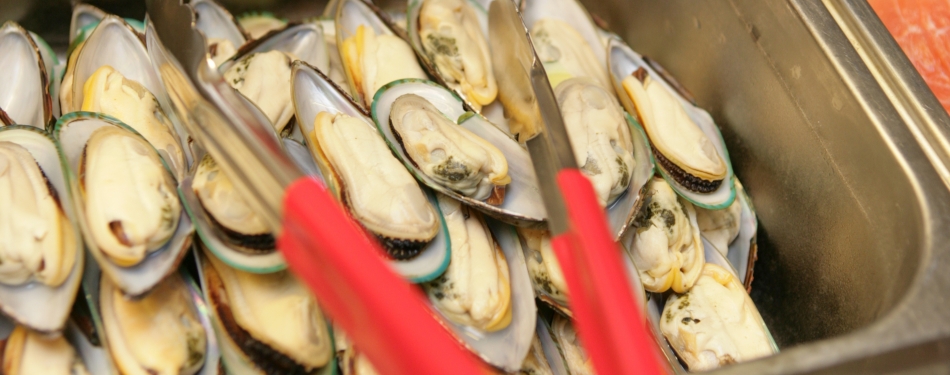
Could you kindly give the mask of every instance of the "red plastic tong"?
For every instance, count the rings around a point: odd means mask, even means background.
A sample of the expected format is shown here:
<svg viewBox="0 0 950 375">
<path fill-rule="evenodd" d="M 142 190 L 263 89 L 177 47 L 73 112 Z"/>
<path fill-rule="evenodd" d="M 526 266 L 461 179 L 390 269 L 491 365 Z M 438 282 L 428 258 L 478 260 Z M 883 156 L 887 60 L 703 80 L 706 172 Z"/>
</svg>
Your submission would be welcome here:
<svg viewBox="0 0 950 375">
<path fill-rule="evenodd" d="M 194 138 L 219 164 L 240 191 L 278 234 L 278 245 L 292 271 L 311 288 L 325 311 L 381 373 L 401 375 L 434 374 L 477 375 L 497 372 L 468 352 L 435 316 L 421 292 L 397 275 L 383 261 L 381 248 L 351 217 L 319 181 L 304 176 L 283 153 L 278 140 L 263 130 L 270 126 L 264 116 L 245 105 L 207 60 L 204 36 L 194 28 L 194 13 L 179 0 L 147 0 L 148 17 L 146 38 L 152 63 L 160 74 L 175 113 Z M 507 30 L 517 43 L 505 48 L 523 57 L 514 73 L 532 84 L 525 92 L 537 95 L 544 131 L 528 143 L 547 208 L 553 244 L 567 282 L 578 332 L 599 374 L 666 374 L 657 346 L 648 333 L 643 313 L 634 301 L 621 261 L 621 252 L 611 238 L 602 210 L 589 183 L 577 169 L 551 88 L 527 38 L 526 30 L 511 0 L 495 0 L 491 6 L 491 30 Z"/>
</svg>

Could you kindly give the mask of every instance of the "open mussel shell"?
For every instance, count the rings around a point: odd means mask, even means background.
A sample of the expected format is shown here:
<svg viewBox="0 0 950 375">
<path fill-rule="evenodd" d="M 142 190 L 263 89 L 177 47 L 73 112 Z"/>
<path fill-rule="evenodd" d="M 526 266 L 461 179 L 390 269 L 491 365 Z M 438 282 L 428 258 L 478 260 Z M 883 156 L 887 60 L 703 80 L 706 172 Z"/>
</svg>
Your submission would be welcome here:
<svg viewBox="0 0 950 375">
<path fill-rule="evenodd" d="M 324 72 L 329 70 L 329 53 L 324 38 L 322 26 L 314 23 L 290 24 L 282 30 L 272 32 L 261 38 L 253 41 L 241 47 L 234 57 L 222 63 L 218 70 L 225 73 L 237 62 L 243 58 L 255 53 L 274 51 L 280 51 L 288 54 L 294 59 L 301 60 Z"/>
<path fill-rule="evenodd" d="M 547 324 L 543 318 L 539 316 L 536 322 L 536 334 L 540 342 L 543 353 L 553 375 L 570 375 L 565 363 L 557 346 L 553 339 Z"/>
<path fill-rule="evenodd" d="M 337 7 L 337 11 L 334 18 L 335 24 L 336 44 L 342 59 L 344 57 L 343 42 L 355 34 L 360 24 L 370 28 L 378 35 L 382 34 L 395 35 L 404 38 L 402 34 L 394 32 L 393 25 L 383 18 L 376 7 L 361 0 L 341 0 Z M 361 92 L 361 88 L 351 78 L 350 68 L 344 61 L 343 65 L 350 92 L 358 103 L 367 103 Z M 374 93 L 365 93 L 370 97 Z"/>
<path fill-rule="evenodd" d="M 192 186 L 194 174 L 185 178 L 179 186 L 179 191 L 185 207 L 195 226 L 196 231 L 203 245 L 211 253 L 227 265 L 241 271 L 256 273 L 270 273 L 285 270 L 287 266 L 282 254 L 274 249 L 262 252 L 250 252 L 240 249 L 226 239 L 226 235 L 214 222 L 210 215 L 201 204 Z M 297 142 L 286 138 L 282 139 L 286 152 L 297 165 L 305 174 L 323 180 L 322 176 L 306 147 Z"/>
<path fill-rule="evenodd" d="M 542 227 L 547 217 L 534 169 L 527 151 L 481 116 L 470 112 L 466 112 L 459 97 L 449 90 L 430 81 L 415 79 L 405 79 L 392 82 L 380 88 L 374 98 L 371 113 L 377 129 L 395 154 L 416 178 L 427 186 L 501 221 L 518 226 Z M 504 154 L 508 164 L 508 174 L 511 178 L 511 182 L 505 186 L 505 199 L 499 206 L 492 206 L 485 202 L 465 196 L 442 185 L 424 173 L 410 159 L 403 146 L 397 139 L 390 124 L 390 111 L 395 100 L 403 95 L 412 93 L 426 99 L 448 118 L 495 146 Z"/>
<path fill-rule="evenodd" d="M 0 28 L 0 60 L 0 82 L 4 82 L 0 92 L 0 110 L 5 111 L 8 118 L 0 121 L 0 126 L 13 124 L 30 125 L 43 129 L 47 126 L 52 118 L 52 100 L 49 89 L 50 82 L 49 73 L 40 49 L 30 33 L 14 22 L 9 21 Z"/>
<path fill-rule="evenodd" d="M 102 297 L 107 294 L 114 294 L 116 286 L 99 273 L 94 265 L 86 278 L 84 287 L 89 293 L 87 299 L 90 304 L 102 347 L 83 347 L 84 345 L 77 347 L 85 360 L 87 358 L 86 353 L 100 361 L 102 355 L 106 355 L 105 363 L 96 363 L 94 367 L 87 363 L 90 370 L 94 368 L 108 368 L 108 371 L 91 371 L 91 374 L 109 373 L 118 374 L 122 373 L 118 368 L 112 346 L 121 344 L 110 341 L 103 322 L 107 319 L 115 319 L 116 313 L 111 306 L 104 305 L 116 297 L 111 295 L 105 301 Z M 163 281 L 182 283 L 187 290 L 189 307 L 203 328 L 205 339 L 204 358 L 200 368 L 194 375 L 220 375 L 219 367 L 221 359 L 221 354 L 209 313 L 209 307 L 205 301 L 198 285 L 190 277 L 176 271 L 167 277 L 180 279 Z M 125 345 L 138 345 L 143 344 L 138 342 L 126 342 Z M 85 336 L 77 332 L 78 336 Z"/>
<path fill-rule="evenodd" d="M 340 113 L 365 120 L 366 126 L 373 127 L 373 122 L 369 116 L 353 98 L 343 92 L 328 78 L 321 72 L 306 63 L 296 61 L 293 65 L 293 74 L 292 79 L 294 104 L 297 121 L 302 131 L 306 134 L 312 133 L 317 114 L 324 111 L 334 114 Z M 430 281 L 443 273 L 450 260 L 451 245 L 443 217 L 439 213 L 440 230 L 434 239 L 415 257 L 406 261 L 390 261 L 389 263 L 399 274 L 415 283 Z M 328 169 L 329 163 L 321 159 L 321 155 L 312 155 L 324 176 L 334 172 Z M 433 207 L 438 211 L 438 203 L 433 192 L 422 187 Z M 328 187 L 335 192 L 339 192 L 341 187 L 336 185 L 332 179 L 326 179 Z M 309 137 L 305 137 L 308 147 L 310 142 Z"/>
<path fill-rule="evenodd" d="M 85 147 L 93 132 L 102 127 L 117 127 L 136 135 L 141 136 L 131 128 L 117 120 L 100 114 L 87 112 L 74 112 L 59 119 L 53 133 L 61 150 L 63 162 L 68 168 L 69 185 L 72 190 L 80 226 L 87 246 L 104 273 L 121 289 L 128 295 L 137 296 L 146 293 L 165 277 L 174 272 L 186 252 L 183 250 L 191 244 L 193 229 L 191 220 L 182 209 L 177 227 L 169 240 L 160 248 L 150 253 L 138 264 L 128 267 L 120 266 L 106 257 L 93 238 L 85 219 L 85 202 L 80 195 L 79 184 L 79 163 Z M 171 173 L 167 160 L 162 159 L 165 168 Z"/>
<path fill-rule="evenodd" d="M 101 20 L 110 14 L 92 5 L 79 2 L 74 4 L 70 25 L 69 36 L 69 41 L 71 48 L 76 44 L 82 42 Z M 145 28 L 143 21 L 127 18 L 124 20 L 139 33 L 144 33 Z"/>
<path fill-rule="evenodd" d="M 733 171 L 728 151 L 718 128 L 709 114 L 705 111 L 695 106 L 681 96 L 682 95 L 664 80 L 657 77 L 665 77 L 657 72 L 640 56 L 619 39 L 613 38 L 608 41 L 608 70 L 615 89 L 623 107 L 630 113 L 636 113 L 636 108 L 621 83 L 624 78 L 630 75 L 639 68 L 644 68 L 659 83 L 676 97 L 694 124 L 696 124 L 711 141 L 726 165 L 727 173 L 722 184 L 715 190 L 705 194 L 691 191 L 674 180 L 661 165 L 656 168 L 679 195 L 699 207 L 713 210 L 725 208 L 731 204 L 737 195 L 733 180 Z"/>
<path fill-rule="evenodd" d="M 206 38 L 214 38 L 228 40 L 235 48 L 239 48 L 246 43 L 247 37 L 235 18 L 230 12 L 213 0 L 193 0 L 188 4 L 192 7 L 196 14 L 195 26 L 204 34 Z"/>
<path fill-rule="evenodd" d="M 78 110 L 81 106 L 84 96 L 84 86 L 89 77 L 99 68 L 104 65 L 110 65 L 128 79 L 135 81 L 141 84 L 160 101 L 164 100 L 164 88 L 159 78 L 151 65 L 145 45 L 137 32 L 124 20 L 116 16 L 108 15 L 100 22 L 86 39 L 80 51 L 73 70 L 73 81 L 72 88 L 62 88 L 72 90 L 72 99 L 71 108 Z"/>
<path fill-rule="evenodd" d="M 553 283 L 549 280 L 538 280 L 533 277 L 531 278 L 535 292 L 539 300 L 547 304 L 553 310 L 567 317 L 573 317 L 566 289 L 558 291 L 566 296 L 559 299 L 547 289 L 558 286 L 546 286 L 545 283 Z M 543 246 L 543 241 L 531 241 L 525 236 L 550 236 L 547 232 L 525 231 L 518 234 L 525 260 L 532 260 L 544 268 L 545 263 L 544 254 L 549 254 L 556 258 L 548 260 L 558 264 L 558 260 L 552 249 L 532 248 L 528 243 L 539 242 L 539 246 Z M 647 301 L 643 285 L 636 267 L 629 252 L 625 250 L 621 253 L 621 258 L 632 293 L 639 306 L 645 306 Z M 561 272 L 559 265 L 557 270 L 546 268 L 549 278 L 558 278 L 563 279 L 563 274 L 557 275 L 550 275 L 554 272 Z M 620 245 L 626 249 L 630 246 L 622 242 Z M 626 235 L 632 237 L 631 233 Z"/>
<path fill-rule="evenodd" d="M 679 356 L 673 344 L 663 335 L 660 325 L 661 319 L 666 319 L 665 308 L 670 297 L 677 295 L 672 293 L 657 294 L 651 293 L 646 308 L 651 328 L 661 350 L 669 363 L 676 373 L 686 373 L 687 371 L 684 367 L 684 362 Z M 766 344 L 773 353 L 778 353 L 779 349 L 770 330 L 756 310 L 755 317 L 765 335 Z M 706 253 L 713 256 L 707 263 L 725 268 L 729 272 L 734 274 L 734 270 L 723 260 L 721 255 L 706 242 L 707 248 Z M 732 311 L 737 308 L 733 306 L 704 306 L 698 303 L 688 303 L 692 301 L 681 304 L 678 309 L 688 306 L 692 309 L 700 309 L 705 308 L 717 311 Z M 757 309 L 747 294 L 744 301 L 754 309 Z M 709 338 L 717 332 L 706 332 Z M 709 304 L 709 297 L 703 299 Z M 720 365 L 727 365 L 731 363 L 723 363 Z M 725 299 L 720 302 L 718 303 L 725 303 Z M 741 339 L 740 336 L 733 339 Z M 706 353 L 713 356 L 713 353 Z M 747 315 L 743 312 L 742 316 Z"/>
<path fill-rule="evenodd" d="M 448 317 L 442 314 L 442 320 L 451 327 L 456 336 L 467 347 L 488 363 L 509 372 L 518 371 L 529 349 L 536 326 L 537 311 L 534 301 L 534 293 L 521 248 L 521 244 L 514 227 L 488 218 L 484 218 L 492 235 L 504 254 L 508 266 L 512 315 L 510 324 L 503 329 L 493 332 L 488 332 L 451 321 Z"/>
<path fill-rule="evenodd" d="M 410 0 L 405 14 L 408 40 L 430 76 L 438 78 L 441 81 L 438 83 L 451 87 L 444 82 L 448 81 L 436 67 L 436 64 L 425 51 L 419 30 L 420 26 L 419 21 L 423 4 L 426 0 Z M 478 20 L 479 26 L 486 43 L 489 37 L 488 28 L 487 4 L 484 6 L 478 2 L 473 0 L 465 0 L 469 6 L 473 9 L 474 13 Z M 461 89 L 452 89 L 456 94 L 465 101 L 469 108 L 478 108 L 482 105 L 473 105 L 472 99 L 467 97 Z M 490 56 L 486 56 L 489 69 L 491 64 Z"/>
<path fill-rule="evenodd" d="M 37 331 L 48 332 L 60 331 L 64 328 L 82 278 L 83 262 L 83 254 L 82 241 L 77 238 L 74 247 L 62 250 L 73 253 L 75 260 L 69 275 L 63 283 L 56 287 L 52 287 L 37 281 L 33 281 L 20 285 L 10 285 L 0 284 L 0 309 L 3 313 L 21 324 Z M 0 128 L 0 142 L 11 142 L 23 147 L 30 152 L 45 175 L 48 183 L 55 191 L 60 203 L 61 208 L 68 219 L 67 225 L 72 225 L 74 234 L 79 237 L 79 229 L 75 225 L 78 216 L 73 203 L 74 197 L 66 176 L 66 170 L 55 142 L 46 132 L 34 127 L 26 126 L 10 126 Z"/>
<path fill-rule="evenodd" d="M 281 373 L 279 369 L 261 369 L 240 347 L 230 336 L 217 312 L 217 308 L 212 301 L 211 286 L 209 280 L 208 269 L 215 270 L 219 267 L 229 267 L 219 263 L 215 266 L 207 249 L 200 245 L 194 248 L 194 257 L 197 263 L 197 271 L 204 297 L 207 316 L 210 320 L 210 325 L 213 329 L 209 335 L 216 337 L 216 343 L 220 351 L 221 363 L 227 374 L 238 375 L 265 375 Z M 336 356 L 331 354 L 330 359 L 327 365 L 309 374 L 314 375 L 332 375 L 336 373 Z M 334 342 L 333 330 L 329 323 L 325 321 L 330 342 Z M 219 273 L 217 278 L 223 283 L 222 279 Z M 331 343 L 331 353 L 334 351 Z"/>
<path fill-rule="evenodd" d="M 565 22 L 577 31 L 589 45 L 596 58 L 600 61 L 604 68 L 607 64 L 607 57 L 602 39 L 599 30 L 595 25 L 587 11 L 577 0 L 522 0 L 520 8 L 522 18 L 529 31 L 540 19 L 555 19 Z"/>
</svg>

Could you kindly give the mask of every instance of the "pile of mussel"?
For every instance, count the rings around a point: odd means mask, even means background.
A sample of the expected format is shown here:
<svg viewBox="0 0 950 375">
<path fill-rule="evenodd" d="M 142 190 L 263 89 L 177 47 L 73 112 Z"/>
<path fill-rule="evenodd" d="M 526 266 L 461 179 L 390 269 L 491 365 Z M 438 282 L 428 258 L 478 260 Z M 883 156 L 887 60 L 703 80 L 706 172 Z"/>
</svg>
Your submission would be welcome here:
<svg viewBox="0 0 950 375">
<path fill-rule="evenodd" d="M 60 57 L 40 38 L 9 21 L 0 31 L 0 172 L 0 299 L 3 369 L 8 374 L 332 374 L 376 374 L 372 365 L 321 312 L 318 302 L 286 268 L 273 234 L 216 163 L 184 130 L 152 64 L 140 21 L 124 19 L 82 3 L 73 8 L 69 50 Z M 465 347 L 502 372 L 529 374 L 588 374 L 594 372 L 573 328 L 569 291 L 551 245 L 540 190 L 522 135 L 534 132 L 523 103 L 494 75 L 486 14 L 491 0 L 409 0 L 406 14 L 390 14 L 360 0 L 332 1 L 324 16 L 291 23 L 264 12 L 235 17 L 213 0 L 190 0 L 198 29 L 206 36 L 208 57 L 227 82 L 272 122 L 274 135 L 301 169 L 323 180 L 353 218 L 378 240 L 392 269 L 423 290 L 437 315 Z M 756 248 L 756 212 L 733 170 L 722 136 L 710 115 L 691 101 L 689 93 L 654 62 L 630 49 L 619 37 L 597 27 L 577 0 L 522 0 L 518 6 L 557 99 L 578 166 L 592 184 L 628 271 L 630 283 L 672 365 L 697 372 L 773 354 L 777 347 L 749 296 Z"/>
</svg>

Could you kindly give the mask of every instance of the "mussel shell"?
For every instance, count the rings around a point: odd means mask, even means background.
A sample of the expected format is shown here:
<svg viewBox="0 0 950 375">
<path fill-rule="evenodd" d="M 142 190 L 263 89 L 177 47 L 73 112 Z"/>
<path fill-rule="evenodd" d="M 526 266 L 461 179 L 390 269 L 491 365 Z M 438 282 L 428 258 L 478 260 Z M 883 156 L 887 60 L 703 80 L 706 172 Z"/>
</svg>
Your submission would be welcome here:
<svg viewBox="0 0 950 375">
<path fill-rule="evenodd" d="M 65 325 L 80 285 L 84 259 L 82 241 L 77 239 L 75 248 L 64 250 L 75 252 L 75 263 L 66 280 L 59 286 L 53 287 L 34 281 L 17 286 L 0 284 L 0 309 L 5 314 L 21 324 L 37 331 L 48 332 L 61 331 Z M 66 176 L 66 168 L 61 159 L 59 150 L 54 141 L 46 132 L 31 126 L 9 126 L 0 128 L 0 140 L 15 143 L 25 148 L 31 153 L 45 175 L 49 183 L 55 190 L 64 213 L 70 221 L 64 225 L 72 225 L 76 236 L 81 235 L 76 224 L 78 215 L 73 202 L 74 196 Z"/>
<path fill-rule="evenodd" d="M 220 353 L 220 360 L 223 368 L 227 370 L 226 374 L 237 375 L 270 375 L 258 369 L 231 338 L 214 309 L 209 303 L 203 302 L 206 308 L 209 324 L 213 329 L 209 335 L 209 341 L 214 337 Z M 210 301 L 211 296 L 208 283 L 203 266 L 204 262 L 210 262 L 205 257 L 209 256 L 207 249 L 199 251 L 200 245 L 195 247 L 193 252 L 199 278 L 204 301 Z M 336 366 L 336 355 L 331 355 L 330 363 L 316 371 L 316 375 L 334 375 Z M 331 342 L 335 342 L 333 338 L 333 328 L 327 322 Z"/>
<path fill-rule="evenodd" d="M 0 56 L 0 82 L 5 82 L 0 92 L 0 106 L 14 123 L 32 126 L 45 129 L 52 118 L 52 100 L 49 89 L 50 83 L 49 72 L 40 49 L 30 33 L 14 22 L 9 21 L 0 28 L 0 48 L 3 52 Z"/>
<path fill-rule="evenodd" d="M 86 3 L 76 2 L 74 5 L 70 25 L 69 35 L 70 51 L 79 43 L 84 41 L 89 34 L 98 24 L 102 19 L 110 14 L 92 5 Z M 127 18 L 124 20 L 139 33 L 144 33 L 145 28 L 143 21 Z"/>
<path fill-rule="evenodd" d="M 377 35 L 384 34 L 395 35 L 405 40 L 407 38 L 403 30 L 396 28 L 382 13 L 376 6 L 359 0 L 343 0 L 337 5 L 337 11 L 334 18 L 336 30 L 337 45 L 340 55 L 344 57 L 343 42 L 355 34 L 358 26 L 363 25 L 372 28 Z M 343 67 L 350 87 L 348 91 L 352 93 L 358 103 L 365 103 L 366 99 L 360 94 L 361 90 L 356 84 L 350 80 L 351 75 L 349 66 L 344 62 Z"/>
<path fill-rule="evenodd" d="M 239 48 L 246 43 L 248 38 L 234 16 L 226 9 L 213 0 L 192 0 L 189 4 L 194 10 L 196 14 L 195 25 L 207 38 L 215 38 L 224 39 L 230 41 L 235 48 Z"/>
<path fill-rule="evenodd" d="M 312 132 L 315 118 L 319 112 L 340 113 L 363 119 L 367 126 L 373 126 L 369 116 L 353 98 L 346 94 L 320 71 L 301 61 L 295 61 L 293 65 L 292 85 L 295 111 L 299 126 L 304 133 Z M 396 272 L 415 283 L 431 281 L 443 273 L 450 260 L 451 245 L 443 217 L 439 212 L 440 231 L 418 256 L 408 261 L 389 261 L 390 265 L 395 268 Z M 329 170 L 329 163 L 321 159 L 320 155 L 312 155 L 324 176 L 334 172 Z M 438 210 L 438 203 L 434 194 L 429 189 L 422 187 L 433 207 Z M 332 178 L 326 178 L 326 185 L 338 195 L 341 189 Z M 305 137 L 309 147 L 309 137 Z"/>
<path fill-rule="evenodd" d="M 98 25 L 86 39 L 80 51 L 73 70 L 73 87 L 64 89 L 71 89 L 73 93 L 73 108 L 80 108 L 84 97 L 83 86 L 90 76 L 100 67 L 104 65 L 111 65 L 125 77 L 141 84 L 162 103 L 164 95 L 164 89 L 150 62 L 149 57 L 144 44 L 138 33 L 124 20 L 116 16 L 107 15 Z"/>
<path fill-rule="evenodd" d="M 184 205 L 195 226 L 196 231 L 202 244 L 211 253 L 227 265 L 241 271 L 253 273 L 270 273 L 284 270 L 287 266 L 283 256 L 275 249 L 258 253 L 251 253 L 238 249 L 225 238 L 226 234 L 221 231 L 214 223 L 209 213 L 205 211 L 192 187 L 193 176 L 188 176 L 182 182 L 179 189 Z M 305 146 L 292 140 L 282 139 L 285 149 L 290 157 L 305 174 L 323 180 L 322 176 Z"/>
<path fill-rule="evenodd" d="M 292 58 L 301 60 L 325 72 L 329 70 L 329 53 L 324 39 L 323 30 L 320 25 L 312 23 L 302 23 L 300 24 L 291 24 L 282 30 L 276 31 L 242 46 L 234 56 L 221 64 L 218 69 L 222 74 L 230 69 L 235 63 L 252 54 L 277 50 L 289 54 Z"/>
<path fill-rule="evenodd" d="M 113 118 L 96 113 L 86 112 L 74 112 L 64 116 L 57 121 L 53 134 L 61 151 L 63 164 L 67 166 L 67 178 L 72 191 L 85 243 L 105 274 L 127 295 L 136 296 L 146 293 L 165 277 L 175 271 L 192 239 L 191 235 L 194 230 L 191 220 L 182 209 L 178 225 L 170 240 L 159 249 L 146 256 L 139 264 L 129 267 L 121 267 L 109 260 L 94 241 L 89 227 L 84 218 L 85 205 L 78 188 L 79 164 L 85 145 L 94 131 L 104 126 L 119 127 L 140 137 L 133 129 Z M 165 167 L 171 173 L 166 160 L 162 159 Z"/>
<path fill-rule="evenodd" d="M 568 24 L 578 32 L 588 44 L 596 57 L 605 69 L 607 65 L 607 57 L 604 43 L 600 37 L 599 29 L 595 25 L 586 9 L 577 0 L 523 0 L 520 7 L 522 19 L 529 31 L 537 21 L 543 19 L 557 19 Z"/>
<path fill-rule="evenodd" d="M 448 88 L 446 81 L 435 66 L 435 62 L 430 60 L 424 49 L 419 32 L 419 18 L 421 14 L 421 9 L 425 0 L 410 0 L 406 13 L 407 33 L 408 39 L 416 54 L 429 75 L 437 79 L 440 84 Z M 487 7 L 473 0 L 466 0 L 468 5 L 472 7 L 478 19 L 482 35 L 486 39 L 486 44 L 489 37 L 488 30 L 488 22 Z M 480 106 L 478 105 L 473 106 L 471 101 L 465 96 L 461 89 L 453 89 L 452 91 L 466 103 L 466 109 L 477 108 Z M 492 63 L 490 56 L 486 56 L 488 65 Z"/>
<path fill-rule="evenodd" d="M 392 151 L 416 178 L 434 190 L 460 201 L 486 214 L 504 222 L 519 226 L 542 227 L 546 218 L 546 213 L 531 160 L 526 150 L 492 125 L 483 117 L 470 112 L 466 115 L 461 99 L 449 90 L 430 81 L 414 79 L 405 79 L 392 82 L 382 87 L 375 95 L 371 111 L 377 129 L 383 136 Z M 505 156 L 508 163 L 508 174 L 512 180 L 505 188 L 505 198 L 501 205 L 493 206 L 486 203 L 460 194 L 440 184 L 419 170 L 407 155 L 405 150 L 394 134 L 390 122 L 390 111 L 393 103 L 398 97 L 410 93 L 418 95 L 430 102 L 449 119 L 455 122 L 497 147 Z"/>
<path fill-rule="evenodd" d="M 101 342 L 101 346 L 95 346 L 86 341 L 82 333 L 76 332 L 70 334 L 81 336 L 80 345 L 75 345 L 91 374 L 119 373 L 108 349 L 109 345 L 103 326 L 103 307 L 100 300 L 103 276 L 97 266 L 93 263 L 91 267 L 87 267 L 87 273 L 84 277 L 84 289 L 88 293 L 87 297 Z M 188 290 L 192 308 L 205 331 L 206 343 L 203 366 L 195 375 L 219 375 L 219 364 L 221 360 L 221 349 L 213 327 L 212 320 L 209 316 L 209 308 L 198 284 L 189 276 L 179 272 L 178 276 L 170 273 L 169 277 L 181 277 Z M 113 283 L 112 287 L 116 287 Z"/>
<path fill-rule="evenodd" d="M 486 217 L 485 220 L 493 237 L 501 248 L 508 264 L 512 315 L 511 323 L 503 329 L 493 332 L 486 332 L 453 322 L 440 312 L 443 322 L 450 326 L 457 337 L 471 350 L 488 363 L 509 372 L 518 371 L 530 348 L 533 334 L 536 327 L 537 311 L 534 301 L 534 294 L 519 239 L 513 227 Z"/>
<path fill-rule="evenodd" d="M 536 323 L 536 333 L 541 344 L 544 355 L 554 375 L 570 375 L 563 358 L 557 346 L 552 337 L 547 324 L 544 319 L 539 316 Z"/>
<path fill-rule="evenodd" d="M 732 177 L 734 174 L 728 151 L 718 128 L 709 114 L 686 100 L 664 80 L 658 78 L 663 76 L 658 73 L 635 52 L 620 40 L 613 37 L 608 43 L 608 70 L 615 89 L 623 107 L 630 113 L 636 113 L 634 105 L 620 82 L 637 69 L 643 67 L 652 77 L 656 77 L 656 82 L 662 85 L 676 97 L 694 123 L 700 128 L 711 141 L 727 166 L 727 174 L 722 184 L 713 192 L 706 194 L 691 191 L 674 180 L 661 165 L 656 168 L 678 194 L 696 206 L 712 210 L 721 209 L 729 206 L 736 197 L 736 191 Z"/>
</svg>

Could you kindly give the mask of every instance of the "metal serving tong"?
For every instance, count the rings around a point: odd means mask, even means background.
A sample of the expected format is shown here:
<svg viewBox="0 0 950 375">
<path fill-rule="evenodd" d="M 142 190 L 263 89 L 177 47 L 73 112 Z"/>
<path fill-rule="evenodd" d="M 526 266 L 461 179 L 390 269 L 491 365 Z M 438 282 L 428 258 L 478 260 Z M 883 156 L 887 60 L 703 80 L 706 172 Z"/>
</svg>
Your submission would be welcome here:
<svg viewBox="0 0 950 375">
<path fill-rule="evenodd" d="M 266 117 L 240 97 L 213 67 L 206 53 L 205 37 L 194 28 L 194 12 L 180 0 L 147 0 L 146 42 L 153 65 L 159 73 L 175 112 L 196 142 L 209 153 L 278 238 L 278 246 L 291 270 L 311 289 L 330 318 L 341 327 L 376 368 L 388 374 L 486 374 L 495 372 L 466 349 L 438 322 L 421 292 L 393 272 L 381 259 L 382 249 L 348 214 L 321 182 L 304 175 L 284 152 Z M 535 103 L 544 130 L 527 142 L 541 184 L 555 249 L 567 280 L 579 332 L 599 374 L 658 374 L 664 372 L 657 349 L 648 336 L 642 311 L 634 301 L 624 273 L 617 245 L 611 240 L 603 214 L 589 182 L 577 170 L 551 87 L 530 43 L 524 25 L 510 0 L 495 0 L 490 7 L 491 39 L 511 42 L 510 46 L 493 46 L 493 52 L 519 67 L 500 79 L 518 78 L 531 84 L 522 86 L 523 93 Z"/>
<path fill-rule="evenodd" d="M 577 330 L 598 374 L 658 374 L 670 372 L 653 337 L 648 331 L 643 307 L 636 304 L 623 265 L 620 250 L 610 235 L 603 208 L 599 206 L 593 187 L 578 169 L 573 152 L 553 90 L 528 34 L 528 30 L 512 0 L 493 0 L 489 8 L 489 28 L 493 67 L 498 81 L 504 81 L 511 96 L 524 105 L 520 112 L 531 117 L 535 126 L 528 126 L 529 132 L 521 134 L 521 141 L 525 141 L 537 176 L 552 238 L 551 242 L 567 283 Z"/>
</svg>

